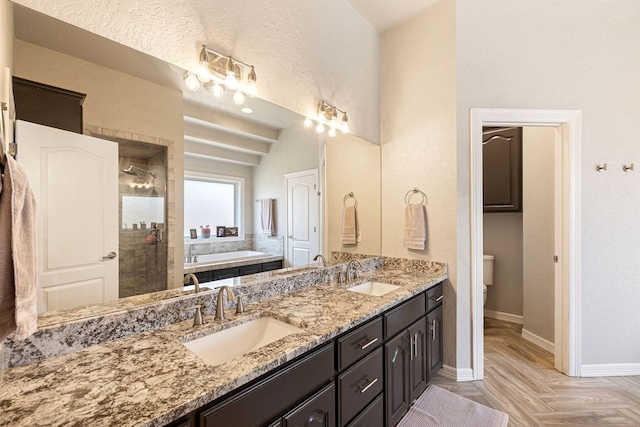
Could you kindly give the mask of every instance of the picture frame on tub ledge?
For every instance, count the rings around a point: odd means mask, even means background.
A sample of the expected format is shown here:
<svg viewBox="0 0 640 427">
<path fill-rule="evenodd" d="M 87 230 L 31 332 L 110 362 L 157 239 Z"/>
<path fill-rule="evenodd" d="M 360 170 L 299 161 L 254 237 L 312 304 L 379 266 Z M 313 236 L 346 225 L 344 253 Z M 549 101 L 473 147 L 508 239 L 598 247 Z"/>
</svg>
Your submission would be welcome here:
<svg viewBox="0 0 640 427">
<path fill-rule="evenodd" d="M 228 237 L 237 237 L 238 235 L 238 227 L 226 227 L 225 230 L 225 236 Z"/>
<path fill-rule="evenodd" d="M 197 239 L 197 229 L 190 229 L 190 238 L 193 239 Z"/>
<path fill-rule="evenodd" d="M 226 227 L 224 226 L 217 226 L 216 229 L 216 236 L 219 237 L 226 237 Z"/>
</svg>

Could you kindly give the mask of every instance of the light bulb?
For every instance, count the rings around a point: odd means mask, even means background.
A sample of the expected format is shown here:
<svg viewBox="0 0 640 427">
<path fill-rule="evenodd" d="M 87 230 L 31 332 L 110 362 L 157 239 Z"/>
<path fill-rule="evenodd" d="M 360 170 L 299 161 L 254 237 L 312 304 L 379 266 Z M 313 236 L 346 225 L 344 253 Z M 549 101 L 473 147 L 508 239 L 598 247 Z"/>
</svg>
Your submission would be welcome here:
<svg viewBox="0 0 640 427">
<path fill-rule="evenodd" d="M 238 105 L 242 105 L 245 101 L 245 97 L 241 90 L 237 90 L 233 96 L 233 102 Z"/>
<path fill-rule="evenodd" d="M 341 126 L 341 130 L 343 133 L 347 133 L 349 132 L 349 128 L 347 115 L 346 112 L 345 112 L 343 116 Z"/>
<path fill-rule="evenodd" d="M 200 83 L 197 77 L 193 74 L 189 72 L 184 76 L 184 82 L 187 89 L 194 92 L 198 90 L 200 86 Z"/>
<path fill-rule="evenodd" d="M 305 128 L 311 128 L 313 125 L 313 121 L 309 117 L 305 117 L 304 124 Z"/>
<path fill-rule="evenodd" d="M 331 127 L 328 132 L 328 136 L 331 137 L 335 137 L 337 133 L 336 129 L 333 127 Z"/>
<path fill-rule="evenodd" d="M 209 69 L 208 65 L 209 65 L 207 61 L 201 61 L 196 72 L 197 79 L 204 83 L 211 81 L 213 76 L 212 75 Z"/>
<path fill-rule="evenodd" d="M 218 98 L 222 97 L 224 93 L 224 89 L 221 84 L 220 84 L 216 82 L 213 87 L 212 90 L 214 97 Z"/>
<path fill-rule="evenodd" d="M 130 185 L 130 188 L 135 188 L 136 184 L 132 182 Z"/>
<path fill-rule="evenodd" d="M 338 123 L 337 112 L 336 114 L 335 108 L 334 110 L 331 117 L 331 125 L 332 127 L 336 127 Z"/>
<path fill-rule="evenodd" d="M 325 130 L 325 126 L 321 123 L 318 123 L 318 124 L 315 129 L 318 134 L 322 134 Z"/>
<path fill-rule="evenodd" d="M 257 96 L 258 90 L 258 89 L 255 82 L 249 82 L 249 83 L 246 90 L 248 96 L 253 97 Z"/>
<path fill-rule="evenodd" d="M 233 72 L 229 72 L 231 73 L 228 73 L 224 81 L 225 86 L 229 89 L 231 90 L 235 90 L 238 86 L 238 82 Z"/>
</svg>

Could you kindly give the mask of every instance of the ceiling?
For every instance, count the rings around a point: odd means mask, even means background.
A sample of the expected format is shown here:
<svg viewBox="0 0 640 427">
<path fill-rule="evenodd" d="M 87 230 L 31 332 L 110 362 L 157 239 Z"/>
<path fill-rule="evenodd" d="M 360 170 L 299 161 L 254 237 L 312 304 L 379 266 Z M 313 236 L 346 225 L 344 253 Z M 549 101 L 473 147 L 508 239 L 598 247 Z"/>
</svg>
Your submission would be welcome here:
<svg viewBox="0 0 640 427">
<path fill-rule="evenodd" d="M 440 0 L 397 0 L 393 1 L 387 0 L 348 0 L 351 5 L 380 33 L 409 18 L 419 13 Z"/>
</svg>

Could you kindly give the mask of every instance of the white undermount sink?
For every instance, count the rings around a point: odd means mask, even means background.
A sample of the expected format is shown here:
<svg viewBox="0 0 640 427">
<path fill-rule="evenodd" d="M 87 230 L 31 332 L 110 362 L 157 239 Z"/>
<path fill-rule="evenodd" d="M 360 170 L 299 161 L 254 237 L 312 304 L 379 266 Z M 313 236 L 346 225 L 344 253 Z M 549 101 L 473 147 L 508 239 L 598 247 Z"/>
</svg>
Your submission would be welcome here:
<svg viewBox="0 0 640 427">
<path fill-rule="evenodd" d="M 198 356 L 208 365 L 216 366 L 236 357 L 241 356 L 289 335 L 304 331 L 297 327 L 270 317 L 261 317 L 253 320 L 182 344 Z"/>
<path fill-rule="evenodd" d="M 375 296 L 381 296 L 396 289 L 401 288 L 399 286 L 380 282 L 370 281 L 346 289 L 349 291 Z"/>
</svg>

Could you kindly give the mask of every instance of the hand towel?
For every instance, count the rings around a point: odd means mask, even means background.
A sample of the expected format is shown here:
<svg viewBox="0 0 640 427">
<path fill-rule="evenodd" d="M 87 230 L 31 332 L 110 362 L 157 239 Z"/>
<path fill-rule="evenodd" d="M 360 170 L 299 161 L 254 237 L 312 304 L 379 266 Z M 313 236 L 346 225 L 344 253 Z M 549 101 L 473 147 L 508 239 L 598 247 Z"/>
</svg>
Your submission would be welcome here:
<svg viewBox="0 0 640 427">
<path fill-rule="evenodd" d="M 274 199 L 261 199 L 261 223 L 262 233 L 267 236 L 275 236 L 274 206 Z"/>
<path fill-rule="evenodd" d="M 426 239 L 426 216 L 423 204 L 407 204 L 405 211 L 405 221 L 403 245 L 405 248 L 423 250 L 425 249 Z"/>
<path fill-rule="evenodd" d="M 356 244 L 357 242 L 358 227 L 357 212 L 356 207 L 352 205 L 343 207 L 342 229 L 341 232 L 341 243 L 344 245 L 352 244 Z"/>
<path fill-rule="evenodd" d="M 35 200 L 23 169 L 11 156 L 6 156 L 5 169 L 0 196 L 0 238 L 3 243 L 0 247 L 0 314 L 0 341 L 15 330 L 13 340 L 24 340 L 37 329 L 36 293 L 37 289 L 35 233 Z"/>
</svg>

